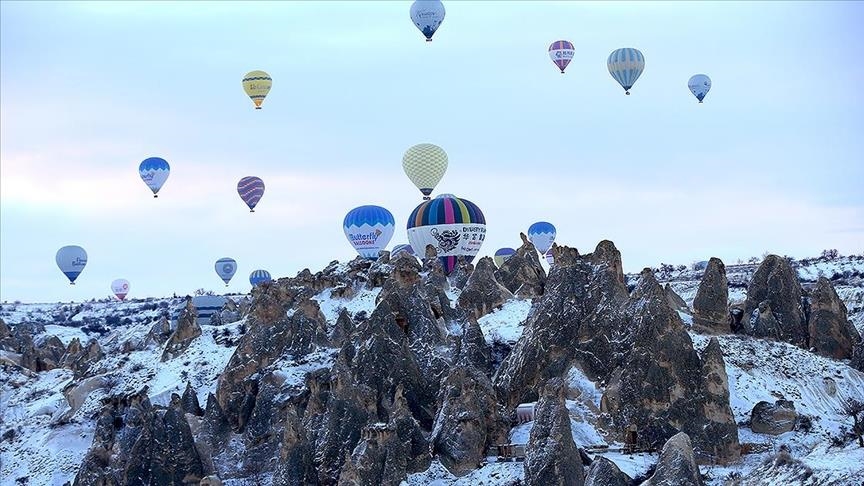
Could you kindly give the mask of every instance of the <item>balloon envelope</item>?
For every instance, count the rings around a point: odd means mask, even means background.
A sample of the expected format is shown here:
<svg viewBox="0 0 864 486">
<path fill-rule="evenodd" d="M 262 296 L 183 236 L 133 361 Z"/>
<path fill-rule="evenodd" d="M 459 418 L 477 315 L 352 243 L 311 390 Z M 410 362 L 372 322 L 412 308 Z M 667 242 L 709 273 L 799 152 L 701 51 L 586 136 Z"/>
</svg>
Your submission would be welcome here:
<svg viewBox="0 0 864 486">
<path fill-rule="evenodd" d="M 268 282 L 272 280 L 269 271 L 259 269 L 254 271 L 250 275 L 249 280 L 251 285 L 255 286 L 263 282 Z"/>
<path fill-rule="evenodd" d="M 514 249 L 505 247 L 506 248 L 501 248 L 494 253 L 493 259 L 496 265 L 500 267 L 511 257 L 517 252 Z"/>
<path fill-rule="evenodd" d="M 265 186 L 262 179 L 254 176 L 248 176 L 243 178 L 238 182 L 237 191 L 241 198 L 247 205 L 250 209 L 250 212 L 254 212 L 254 209 L 262 197 L 265 189 Z"/>
<path fill-rule="evenodd" d="M 620 48 L 612 52 L 608 58 L 607 63 L 608 70 L 612 76 L 624 89 L 626 94 L 629 95 L 629 91 L 640 76 L 644 70 L 645 62 L 643 54 L 638 50 L 634 48 Z"/>
<path fill-rule="evenodd" d="M 696 74 L 689 79 L 688 84 L 688 88 L 698 100 L 701 104 L 711 87 L 711 80 L 707 75 L 701 74 Z"/>
<path fill-rule="evenodd" d="M 563 75 L 566 68 L 574 56 L 575 52 L 573 44 L 565 40 L 559 40 L 552 43 L 548 49 L 548 53 L 552 61 L 560 70 Z"/>
<path fill-rule="evenodd" d="M 87 253 L 82 247 L 74 245 L 61 247 L 57 252 L 55 258 L 56 263 L 60 269 L 74 286 L 75 281 L 86 265 L 88 260 Z"/>
<path fill-rule="evenodd" d="M 250 72 L 245 75 L 242 81 L 243 88 L 245 92 L 252 100 L 256 109 L 261 109 L 261 105 L 272 87 L 272 80 L 269 74 L 263 71 L 256 70 Z"/>
<path fill-rule="evenodd" d="M 215 269 L 217 274 L 224 282 L 228 286 L 229 281 L 230 281 L 235 273 L 236 273 L 237 265 L 236 261 L 232 258 L 226 257 L 217 260 L 215 264 Z"/>
<path fill-rule="evenodd" d="M 412 247 L 408 244 L 399 244 L 394 246 L 391 252 L 391 258 L 394 257 L 400 253 L 405 252 L 412 256 L 416 255 Z"/>
<path fill-rule="evenodd" d="M 115 279 L 111 284 L 111 290 L 120 301 L 124 300 L 129 291 L 129 284 L 128 280 L 124 279 Z"/>
<path fill-rule="evenodd" d="M 150 157 L 141 162 L 139 166 L 139 175 L 144 182 L 151 190 L 156 198 L 158 192 L 166 181 L 170 173 L 170 167 L 166 160 L 158 157 Z"/>
<path fill-rule="evenodd" d="M 361 257 L 369 259 L 377 259 L 379 252 L 389 244 L 395 229 L 395 221 L 393 215 L 386 209 L 379 206 L 367 205 L 355 208 L 348 212 L 343 221 L 343 230 L 346 237 Z"/>
<path fill-rule="evenodd" d="M 448 158 L 446 152 L 440 147 L 426 142 L 410 147 L 403 156 L 402 164 L 405 172 L 408 177 L 428 200 L 432 191 L 444 176 L 448 166 Z"/>
<path fill-rule="evenodd" d="M 416 0 L 412 5 L 410 9 L 411 20 L 426 38 L 427 42 L 431 41 L 434 34 L 440 26 L 444 19 L 445 15 L 445 9 L 441 1 L 437 0 Z"/>
<path fill-rule="evenodd" d="M 479 251 L 485 238 L 486 228 L 485 218 L 479 207 L 467 200 L 448 194 L 443 194 L 431 200 L 423 202 L 413 210 L 408 220 L 408 239 L 416 254 L 425 255 L 426 246 L 430 244 L 435 247 L 445 272 L 449 274 L 456 266 L 458 256 L 470 263 Z"/>
<path fill-rule="evenodd" d="M 556 228 L 550 223 L 541 221 L 531 225 L 528 230 L 528 238 L 532 243 L 538 252 L 545 255 L 545 254 L 553 244 L 556 234 Z"/>
</svg>

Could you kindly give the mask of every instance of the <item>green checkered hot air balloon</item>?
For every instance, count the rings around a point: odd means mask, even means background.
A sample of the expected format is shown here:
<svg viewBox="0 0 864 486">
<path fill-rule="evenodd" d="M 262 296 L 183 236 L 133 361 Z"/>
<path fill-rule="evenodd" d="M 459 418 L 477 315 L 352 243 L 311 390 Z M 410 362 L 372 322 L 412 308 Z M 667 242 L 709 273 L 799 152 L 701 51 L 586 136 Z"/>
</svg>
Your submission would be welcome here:
<svg viewBox="0 0 864 486">
<path fill-rule="evenodd" d="M 446 152 L 440 147 L 427 143 L 411 146 L 405 153 L 402 162 L 403 168 L 406 174 L 422 193 L 425 200 L 429 200 L 432 191 L 445 174 L 448 164 L 448 158 Z"/>
</svg>

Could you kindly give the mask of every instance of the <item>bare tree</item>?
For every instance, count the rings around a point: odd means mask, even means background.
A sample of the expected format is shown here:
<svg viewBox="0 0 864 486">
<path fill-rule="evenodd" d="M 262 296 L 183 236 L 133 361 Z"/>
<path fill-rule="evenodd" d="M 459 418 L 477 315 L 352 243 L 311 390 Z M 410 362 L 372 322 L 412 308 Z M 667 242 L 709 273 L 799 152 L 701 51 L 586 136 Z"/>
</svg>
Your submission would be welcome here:
<svg viewBox="0 0 864 486">
<path fill-rule="evenodd" d="M 864 402 L 854 399 L 849 399 L 844 403 L 843 412 L 848 415 L 853 419 L 853 432 L 856 436 L 860 447 L 864 448 L 864 421 Z"/>
</svg>

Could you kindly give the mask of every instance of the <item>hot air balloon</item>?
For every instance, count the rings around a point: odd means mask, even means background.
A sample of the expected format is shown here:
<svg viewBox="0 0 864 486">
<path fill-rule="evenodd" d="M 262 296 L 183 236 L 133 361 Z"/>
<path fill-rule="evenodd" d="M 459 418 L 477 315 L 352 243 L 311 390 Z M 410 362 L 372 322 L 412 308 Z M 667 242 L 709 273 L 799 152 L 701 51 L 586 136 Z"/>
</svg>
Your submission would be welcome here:
<svg viewBox="0 0 864 486">
<path fill-rule="evenodd" d="M 124 279 L 115 279 L 111 284 L 111 290 L 119 300 L 123 301 L 128 293 L 129 291 L 129 284 L 128 280 Z"/>
<path fill-rule="evenodd" d="M 528 232 L 528 238 L 540 254 L 545 254 L 551 247 L 556 235 L 556 229 L 551 223 L 545 222 L 536 222 L 529 227 Z"/>
<path fill-rule="evenodd" d="M 262 179 L 254 176 L 243 177 L 238 183 L 237 188 L 238 193 L 243 201 L 245 202 L 250 209 L 250 212 L 254 212 L 254 209 L 262 197 L 265 189 L 265 187 Z"/>
<path fill-rule="evenodd" d="M 511 257 L 517 252 L 513 248 L 501 248 L 494 253 L 493 259 L 496 265 L 500 267 Z"/>
<path fill-rule="evenodd" d="M 550 267 L 554 264 L 554 256 L 551 246 L 550 248 L 545 254 L 545 258 Z"/>
<path fill-rule="evenodd" d="M 86 251 L 82 247 L 74 245 L 61 247 L 56 253 L 55 260 L 59 268 L 67 276 L 72 286 L 86 265 L 88 260 Z"/>
<path fill-rule="evenodd" d="M 250 72 L 245 75 L 242 81 L 243 88 L 245 92 L 252 100 L 256 109 L 260 109 L 263 102 L 272 87 L 272 78 L 265 71 L 256 70 Z"/>
<path fill-rule="evenodd" d="M 560 70 L 561 74 L 564 74 L 566 68 L 574 56 L 575 52 L 573 44 L 571 42 L 564 40 L 559 40 L 552 43 L 548 49 L 548 53 L 552 61 Z"/>
<path fill-rule="evenodd" d="M 237 265 L 236 261 L 233 258 L 225 257 L 217 260 L 215 264 L 215 269 L 217 274 L 224 282 L 227 287 L 234 274 L 236 273 Z"/>
<path fill-rule="evenodd" d="M 411 19 L 415 25 L 423 34 L 428 42 L 432 42 L 432 37 L 443 21 L 445 16 L 445 9 L 441 1 L 437 0 L 417 0 L 411 5 L 410 12 Z"/>
<path fill-rule="evenodd" d="M 150 157 L 141 162 L 139 166 L 139 172 L 140 176 L 146 185 L 150 188 L 154 195 L 154 198 L 158 197 L 157 193 L 166 181 L 170 173 L 170 167 L 166 160 L 158 157 Z"/>
<path fill-rule="evenodd" d="M 485 239 L 486 227 L 485 217 L 479 208 L 469 200 L 458 198 L 451 194 L 443 194 L 431 200 L 422 203 L 414 209 L 408 220 L 407 228 L 409 242 L 417 255 L 425 255 L 426 246 L 430 244 L 435 247 L 445 272 L 448 274 L 455 268 L 459 255 L 469 262 L 473 260 Z"/>
<path fill-rule="evenodd" d="M 383 207 L 371 205 L 366 205 L 355 208 L 348 212 L 343 221 L 343 229 L 347 239 L 354 247 L 361 257 L 369 259 L 377 259 L 379 252 L 387 246 L 393 235 L 395 228 L 395 221 L 393 215 Z"/>
<path fill-rule="evenodd" d="M 643 54 L 638 50 L 634 48 L 620 48 L 612 52 L 607 61 L 607 66 L 609 71 L 612 76 L 624 89 L 626 95 L 630 95 L 629 91 L 644 70 L 645 62 Z"/>
<path fill-rule="evenodd" d="M 695 97 L 698 99 L 699 103 L 703 103 L 703 99 L 707 94 L 711 87 L 711 80 L 707 75 L 701 74 L 696 74 L 689 79 L 688 83 L 688 87 Z"/>
<path fill-rule="evenodd" d="M 268 271 L 259 269 L 260 270 L 255 270 L 250 274 L 249 281 L 253 287 L 261 283 L 272 281 L 271 276 Z"/>
<path fill-rule="evenodd" d="M 440 181 L 446 172 L 448 164 L 448 158 L 446 152 L 441 148 L 435 145 L 427 143 L 422 143 L 409 148 L 403 156 L 402 165 L 406 174 L 424 196 L 423 200 L 429 200 L 431 192 Z"/>
<path fill-rule="evenodd" d="M 415 257 L 415 253 L 412 247 L 408 244 L 399 244 L 394 246 L 391 252 L 391 259 L 400 253 L 404 252 Z"/>
</svg>

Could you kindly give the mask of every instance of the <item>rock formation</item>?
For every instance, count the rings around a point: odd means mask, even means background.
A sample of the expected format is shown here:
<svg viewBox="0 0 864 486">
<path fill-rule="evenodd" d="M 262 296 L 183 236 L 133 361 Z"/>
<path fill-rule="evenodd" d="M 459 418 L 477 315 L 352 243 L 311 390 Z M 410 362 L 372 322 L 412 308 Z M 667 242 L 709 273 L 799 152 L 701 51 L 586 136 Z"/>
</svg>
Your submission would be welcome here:
<svg viewBox="0 0 864 486">
<path fill-rule="evenodd" d="M 824 277 L 820 277 L 816 287 L 811 293 L 809 300 L 810 307 L 808 327 L 810 345 L 818 354 L 835 359 L 852 359 L 854 346 L 861 340 L 861 336 L 848 319 L 846 306 L 837 294 L 831 282 Z"/>
<path fill-rule="evenodd" d="M 682 432 L 673 436 L 664 444 L 654 473 L 645 484 L 645 486 L 700 486 L 704 484 L 694 457 L 694 452 L 688 435 Z"/>
<path fill-rule="evenodd" d="M 717 258 L 711 258 L 706 268 L 693 303 L 693 321 L 695 329 L 715 333 L 730 333 L 728 303 L 728 282 L 725 267 L 722 261 Z"/>
<path fill-rule="evenodd" d="M 506 301 L 514 297 L 510 290 L 499 283 L 495 276 L 496 267 L 491 257 L 483 257 L 478 261 L 475 269 L 468 279 L 466 284 L 457 301 L 459 306 L 470 314 L 473 318 L 478 319 L 483 316 L 502 306 Z"/>
<path fill-rule="evenodd" d="M 754 336 L 774 338 L 797 346 L 808 347 L 808 332 L 802 306 L 802 292 L 797 274 L 786 259 L 775 255 L 769 255 L 763 261 L 754 274 L 748 287 L 744 318 L 745 332 Z"/>
<path fill-rule="evenodd" d="M 572 437 L 569 415 L 565 405 L 566 385 L 560 378 L 554 378 L 544 386 L 542 395 L 535 409 L 534 424 L 529 437 L 524 465 L 526 484 L 580 486 L 584 485 L 584 473 L 579 452 Z"/>
<path fill-rule="evenodd" d="M 795 409 L 793 402 L 786 400 L 777 400 L 774 404 L 764 401 L 758 402 L 754 407 L 751 413 L 751 428 L 753 432 L 772 435 L 779 435 L 793 430 L 798 417 L 798 413 Z"/>
</svg>

